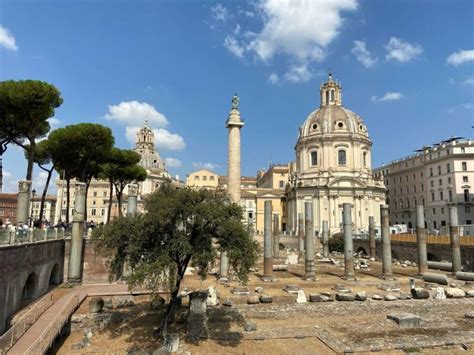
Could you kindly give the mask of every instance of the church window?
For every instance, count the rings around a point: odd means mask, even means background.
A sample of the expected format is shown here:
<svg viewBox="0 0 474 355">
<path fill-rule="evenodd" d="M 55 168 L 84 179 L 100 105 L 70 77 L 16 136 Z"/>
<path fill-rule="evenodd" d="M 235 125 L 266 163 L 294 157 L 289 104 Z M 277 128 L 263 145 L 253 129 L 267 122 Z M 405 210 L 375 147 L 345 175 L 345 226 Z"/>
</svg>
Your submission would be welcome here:
<svg viewBox="0 0 474 355">
<path fill-rule="evenodd" d="M 210 176 L 209 179 L 212 181 L 214 181 L 214 176 Z"/>
<path fill-rule="evenodd" d="M 312 127 L 313 129 L 317 129 L 318 125 L 317 127 L 317 124 L 313 124 Z"/>
<path fill-rule="evenodd" d="M 344 150 L 339 150 L 338 153 L 338 165 L 346 165 L 346 151 Z"/>
<path fill-rule="evenodd" d="M 197 176 L 194 176 L 194 180 L 199 180 L 199 176 L 195 175 Z"/>
<path fill-rule="evenodd" d="M 342 128 L 343 127 L 343 123 L 341 122 L 339 122 L 338 125 L 339 128 Z"/>
<path fill-rule="evenodd" d="M 284 181 L 280 181 L 279 183 L 279 187 L 282 188 L 284 188 L 285 182 Z"/>
<path fill-rule="evenodd" d="M 330 103 L 329 102 L 329 91 L 326 91 L 326 104 Z"/>
<path fill-rule="evenodd" d="M 334 101 L 334 90 L 331 90 L 330 93 L 330 100 L 333 101 Z"/>
<path fill-rule="evenodd" d="M 367 153 L 365 152 L 363 152 L 363 166 L 366 167 L 367 165 Z"/>
<path fill-rule="evenodd" d="M 311 166 L 315 166 L 318 165 L 318 160 L 317 151 L 312 151 L 311 154 Z"/>
<path fill-rule="evenodd" d="M 363 126 L 361 125 L 359 125 L 359 129 L 362 130 L 363 130 Z"/>
</svg>

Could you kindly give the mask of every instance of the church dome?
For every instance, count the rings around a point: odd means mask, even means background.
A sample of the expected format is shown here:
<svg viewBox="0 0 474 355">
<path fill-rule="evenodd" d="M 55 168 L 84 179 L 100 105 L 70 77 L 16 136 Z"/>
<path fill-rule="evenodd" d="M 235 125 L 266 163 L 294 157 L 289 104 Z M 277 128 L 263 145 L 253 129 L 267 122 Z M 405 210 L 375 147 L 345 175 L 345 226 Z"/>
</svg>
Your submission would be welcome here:
<svg viewBox="0 0 474 355">
<path fill-rule="evenodd" d="M 342 88 L 338 82 L 334 81 L 330 73 L 328 81 L 322 85 L 320 89 L 321 99 L 321 107 L 311 113 L 300 128 L 299 139 L 314 136 L 320 136 L 328 134 L 337 135 L 344 135 L 359 136 L 368 140 L 369 138 L 367 127 L 360 116 L 342 106 Z"/>
</svg>

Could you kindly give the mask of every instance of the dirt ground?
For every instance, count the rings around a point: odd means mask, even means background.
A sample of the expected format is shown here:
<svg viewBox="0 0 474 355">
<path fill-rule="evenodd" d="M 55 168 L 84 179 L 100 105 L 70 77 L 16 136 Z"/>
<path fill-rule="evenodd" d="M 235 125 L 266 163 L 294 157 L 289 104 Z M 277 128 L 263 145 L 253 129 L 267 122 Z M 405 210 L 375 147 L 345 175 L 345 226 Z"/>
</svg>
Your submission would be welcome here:
<svg viewBox="0 0 474 355">
<path fill-rule="evenodd" d="M 343 281 L 343 261 L 339 265 L 317 262 L 317 281 L 309 282 L 303 280 L 303 265 L 290 266 L 288 272 L 274 272 L 276 279 L 272 282 L 261 282 L 259 271 L 263 269 L 262 265 L 251 275 L 247 288 L 253 292 L 257 286 L 263 287 L 263 294 L 273 296 L 273 304 L 246 305 L 247 297 L 232 294 L 231 289 L 241 285 L 236 281 L 232 281 L 226 286 L 218 284 L 215 277 L 211 276 L 203 282 L 195 275 L 186 276 L 182 287 L 191 290 L 206 288 L 211 285 L 217 286 L 221 299 L 231 299 L 233 307 L 208 307 L 208 326 L 211 339 L 195 342 L 186 341 L 186 299 L 173 331 L 181 334 L 179 353 L 207 354 L 326 354 L 346 352 L 365 353 L 376 351 L 386 354 L 395 354 L 415 352 L 435 354 L 458 354 L 474 353 L 474 322 L 464 318 L 465 312 L 474 311 L 474 298 L 438 300 L 413 300 L 377 301 L 369 298 L 374 294 L 400 296 L 400 292 L 409 294 L 409 278 L 416 277 L 417 268 L 393 266 L 395 281 L 380 280 L 381 266 L 380 262 L 371 262 L 368 270 L 356 270 L 357 281 Z M 152 334 L 157 327 L 161 312 L 150 310 L 146 296 L 135 300 L 137 306 L 112 310 L 124 314 L 125 320 L 119 324 L 94 332 L 90 346 L 75 351 L 71 348 L 85 336 L 82 331 L 72 333 L 56 348 L 57 354 L 119 354 L 147 352 L 151 353 L 159 348 L 160 344 Z M 335 302 L 295 304 L 296 296 L 281 290 L 288 284 L 299 285 L 307 295 L 323 292 L 337 293 L 333 288 L 336 284 L 344 284 L 354 292 L 366 291 L 369 297 L 365 302 Z M 396 323 L 386 318 L 389 313 L 414 313 L 422 318 L 421 327 L 401 330 Z M 242 326 L 248 321 L 257 323 L 257 331 L 245 332 Z M 388 285 L 401 291 L 387 291 L 380 289 L 380 285 Z M 455 282 L 464 289 L 473 289 L 474 285 Z M 76 314 L 87 313 L 87 305 L 83 304 Z M 416 278 L 416 286 L 423 286 L 425 282 Z"/>
</svg>

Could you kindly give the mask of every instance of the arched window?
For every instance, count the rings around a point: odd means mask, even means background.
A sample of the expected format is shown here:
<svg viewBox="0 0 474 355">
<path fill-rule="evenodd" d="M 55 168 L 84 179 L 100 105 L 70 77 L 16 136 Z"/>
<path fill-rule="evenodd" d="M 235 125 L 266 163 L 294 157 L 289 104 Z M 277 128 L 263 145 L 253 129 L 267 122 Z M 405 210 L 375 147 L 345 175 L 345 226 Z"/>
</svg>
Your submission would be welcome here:
<svg viewBox="0 0 474 355">
<path fill-rule="evenodd" d="M 338 151 L 338 165 L 346 165 L 346 151 L 341 149 L 341 150 Z"/>
<path fill-rule="evenodd" d="M 367 152 L 363 152 L 363 166 L 366 167 L 367 165 Z"/>
<path fill-rule="evenodd" d="M 326 104 L 330 103 L 329 102 L 329 91 L 326 91 Z"/>
<path fill-rule="evenodd" d="M 331 102 L 334 101 L 334 90 L 331 90 L 330 93 L 330 98 Z"/>
<path fill-rule="evenodd" d="M 318 165 L 318 160 L 317 151 L 312 151 L 311 154 L 311 166 L 315 166 Z"/>
</svg>

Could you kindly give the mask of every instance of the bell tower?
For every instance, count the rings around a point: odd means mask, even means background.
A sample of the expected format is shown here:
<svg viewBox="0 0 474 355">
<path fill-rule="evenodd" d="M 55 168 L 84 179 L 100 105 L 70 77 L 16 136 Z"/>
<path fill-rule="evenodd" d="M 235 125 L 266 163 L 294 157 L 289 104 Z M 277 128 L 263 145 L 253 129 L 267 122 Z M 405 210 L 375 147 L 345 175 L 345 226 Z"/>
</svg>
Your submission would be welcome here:
<svg viewBox="0 0 474 355">
<path fill-rule="evenodd" d="M 342 106 L 342 87 L 339 83 L 334 80 L 331 71 L 328 75 L 328 79 L 320 88 L 320 107 L 336 105 L 337 106 Z"/>
</svg>

